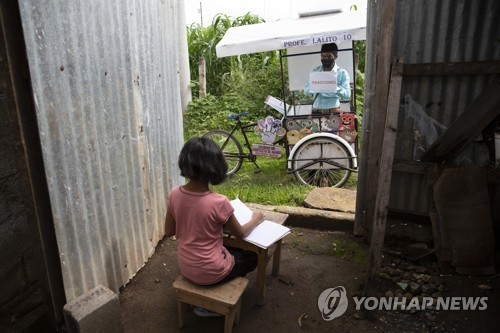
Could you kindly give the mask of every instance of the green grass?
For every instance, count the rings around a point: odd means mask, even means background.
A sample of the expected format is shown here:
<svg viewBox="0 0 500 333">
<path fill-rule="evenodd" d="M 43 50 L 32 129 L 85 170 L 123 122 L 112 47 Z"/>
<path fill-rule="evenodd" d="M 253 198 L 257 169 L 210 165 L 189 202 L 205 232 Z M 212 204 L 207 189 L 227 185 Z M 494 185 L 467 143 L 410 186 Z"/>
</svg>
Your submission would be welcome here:
<svg viewBox="0 0 500 333">
<path fill-rule="evenodd" d="M 282 157 L 277 158 L 258 156 L 256 161 L 262 171 L 259 173 L 255 173 L 256 168 L 254 164 L 248 160 L 244 160 L 240 170 L 235 174 L 229 177 L 223 184 L 211 187 L 216 192 L 225 195 L 231 200 L 237 198 L 244 202 L 248 202 L 271 205 L 303 206 L 304 200 L 314 187 L 301 184 L 296 179 L 294 175 L 287 173 L 287 167 L 285 150 L 283 149 Z M 357 173 L 352 173 L 347 183 L 344 188 L 355 189 L 357 184 Z M 261 143 L 259 138 L 254 133 L 247 133 L 250 143 Z M 243 146 L 244 140 L 241 134 L 234 135 Z M 249 152 L 247 148 L 243 147 L 244 152 Z"/>
<path fill-rule="evenodd" d="M 331 243 L 331 249 L 330 253 L 335 256 L 339 257 L 348 258 L 356 263 L 364 266 L 368 264 L 368 251 L 355 241 L 350 240 L 346 239 L 346 240 L 339 239 Z"/>
<path fill-rule="evenodd" d="M 351 261 L 364 267 L 368 264 L 368 249 L 351 237 L 347 235 L 335 234 L 322 234 L 320 239 L 310 237 L 300 234 L 293 233 L 287 237 L 286 240 L 287 245 L 306 254 L 307 253 L 328 255 L 333 256 Z"/>
<path fill-rule="evenodd" d="M 249 202 L 273 205 L 302 206 L 304 199 L 313 187 L 302 185 L 296 181 L 293 174 L 287 174 L 286 161 L 284 152 L 280 159 L 274 158 L 258 156 L 257 163 L 262 171 L 259 173 L 253 173 L 256 168 L 254 164 L 248 161 L 244 162 L 240 170 L 235 174 L 229 177 L 223 184 L 213 187 L 214 191 L 225 195 L 230 199 L 238 198 L 244 202 Z"/>
<path fill-rule="evenodd" d="M 257 159 L 257 163 L 261 169 L 261 173 L 254 173 L 256 168 L 254 164 L 248 161 L 244 161 L 242 166 L 238 172 L 230 177 L 222 184 L 217 186 L 213 186 L 213 190 L 227 196 L 230 200 L 238 198 L 244 202 L 248 202 L 272 205 L 303 206 L 304 200 L 314 187 L 303 185 L 296 180 L 294 174 L 287 174 L 287 169 L 285 152 L 283 149 L 283 153 L 280 159 L 260 156 Z M 352 173 L 347 183 L 343 188 L 355 189 L 357 184 L 357 173 Z"/>
<path fill-rule="evenodd" d="M 284 148 L 280 158 L 275 158 L 263 156 L 258 156 L 256 162 L 262 171 L 255 173 L 256 168 L 254 164 L 248 160 L 244 160 L 240 170 L 235 174 L 229 177 L 223 184 L 213 187 L 214 191 L 225 195 L 230 199 L 238 198 L 244 202 L 248 202 L 272 205 L 302 206 L 305 198 L 314 187 L 301 185 L 295 178 L 295 175 L 287 173 L 286 156 Z M 262 143 L 259 137 L 253 133 L 247 133 L 250 144 L 257 143 Z M 245 153 L 248 153 L 248 148 L 243 146 L 244 140 L 240 132 L 234 135 L 242 145 Z"/>
</svg>

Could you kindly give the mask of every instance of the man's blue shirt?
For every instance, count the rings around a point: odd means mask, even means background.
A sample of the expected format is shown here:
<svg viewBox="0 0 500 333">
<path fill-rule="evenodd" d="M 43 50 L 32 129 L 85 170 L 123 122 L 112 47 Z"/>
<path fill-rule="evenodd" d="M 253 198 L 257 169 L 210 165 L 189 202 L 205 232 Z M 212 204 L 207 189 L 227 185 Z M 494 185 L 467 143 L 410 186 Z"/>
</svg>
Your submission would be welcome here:
<svg viewBox="0 0 500 333">
<path fill-rule="evenodd" d="M 315 100 L 313 104 L 313 109 L 325 109 L 336 108 L 340 107 L 340 100 L 350 100 L 350 78 L 346 70 L 342 69 L 336 63 L 331 71 L 337 73 L 337 92 L 325 93 L 319 93 Z M 305 87 L 304 91 L 306 95 L 316 95 L 310 92 L 310 78 Z M 323 66 L 321 65 L 312 70 L 312 72 L 323 72 Z"/>
</svg>

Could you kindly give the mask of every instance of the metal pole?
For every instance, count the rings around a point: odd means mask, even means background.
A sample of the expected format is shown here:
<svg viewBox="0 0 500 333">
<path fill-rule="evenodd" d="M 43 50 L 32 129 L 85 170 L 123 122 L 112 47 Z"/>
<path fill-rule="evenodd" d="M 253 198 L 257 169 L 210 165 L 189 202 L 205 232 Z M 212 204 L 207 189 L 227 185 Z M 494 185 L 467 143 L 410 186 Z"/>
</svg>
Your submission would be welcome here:
<svg viewBox="0 0 500 333">
<path fill-rule="evenodd" d="M 283 63 L 283 59 L 282 50 L 281 49 L 279 50 L 280 62 L 281 73 L 282 89 L 282 99 L 283 97 L 285 115 L 286 117 L 287 111 L 286 98 L 285 87 L 284 68 Z"/>
<path fill-rule="evenodd" d="M 353 70 L 353 92 L 351 100 L 352 104 L 351 107 L 351 111 L 353 111 L 355 115 L 357 114 L 356 97 L 356 77 L 357 67 L 356 56 L 354 46 L 354 41 L 351 41 L 352 54 Z"/>
<path fill-rule="evenodd" d="M 285 84 L 284 71 L 282 50 L 280 48 L 279 52 L 280 62 L 281 73 L 282 89 L 282 96 L 284 108 L 284 117 L 286 120 L 287 114 L 287 105 L 286 101 Z M 285 146 L 284 144 L 286 156 L 287 160 L 289 157 L 289 153 L 288 144 L 286 136 L 284 138 Z M 285 129 L 287 129 L 286 124 L 285 125 Z"/>
<path fill-rule="evenodd" d="M 200 16 L 200 23 L 203 28 L 203 20 L 202 7 L 202 3 L 200 0 L 200 6 L 199 10 Z"/>
</svg>

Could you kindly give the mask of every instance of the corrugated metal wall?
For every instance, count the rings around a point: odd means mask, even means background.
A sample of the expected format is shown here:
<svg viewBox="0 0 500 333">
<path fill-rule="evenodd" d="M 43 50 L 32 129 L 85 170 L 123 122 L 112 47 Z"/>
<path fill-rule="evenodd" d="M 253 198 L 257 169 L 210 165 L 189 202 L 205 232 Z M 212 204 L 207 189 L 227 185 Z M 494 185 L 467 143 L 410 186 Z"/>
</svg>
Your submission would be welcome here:
<svg viewBox="0 0 500 333">
<path fill-rule="evenodd" d="M 177 156 L 183 142 L 179 69 L 179 29 L 185 29 L 184 22 L 179 22 L 179 12 L 184 10 L 183 1 L 149 0 L 88 0 L 68 1 L 31 0 L 19 1 L 41 140 L 66 294 L 68 301 L 101 283 L 116 292 L 142 267 L 163 235 L 166 193 L 172 186 L 182 182 L 176 167 Z"/>
<path fill-rule="evenodd" d="M 393 53 L 395 57 L 401 57 L 406 64 L 491 61 L 500 59 L 500 45 L 497 40 L 500 35 L 500 2 L 493 0 L 401 0 L 397 2 L 395 26 L 393 40 Z M 403 77 L 402 99 L 401 104 L 395 154 L 395 160 L 418 160 L 422 153 L 419 149 L 419 144 L 429 147 L 436 135 L 440 135 L 465 109 L 467 105 L 475 99 L 492 79 L 493 75 L 459 75 L 461 76 Z M 427 215 L 427 193 L 425 189 L 425 176 L 416 174 L 394 172 L 392 181 L 390 207 L 392 209 Z M 464 151 L 457 162 L 463 164 L 471 163 L 479 164 L 489 157 L 483 144 L 473 142 Z M 370 18 L 375 19 L 381 15 L 377 1 L 372 1 Z M 375 72 L 374 68 L 367 68 L 366 73 L 367 87 L 373 87 L 377 82 L 369 82 L 376 79 L 368 74 Z M 368 40 L 377 40 L 378 29 L 368 30 Z M 422 134 L 423 138 L 415 139 L 415 130 Z M 366 61 L 368 65 L 375 66 L 375 62 Z M 376 56 L 368 53 L 367 58 Z M 375 132 L 369 135 L 382 135 Z"/>
</svg>

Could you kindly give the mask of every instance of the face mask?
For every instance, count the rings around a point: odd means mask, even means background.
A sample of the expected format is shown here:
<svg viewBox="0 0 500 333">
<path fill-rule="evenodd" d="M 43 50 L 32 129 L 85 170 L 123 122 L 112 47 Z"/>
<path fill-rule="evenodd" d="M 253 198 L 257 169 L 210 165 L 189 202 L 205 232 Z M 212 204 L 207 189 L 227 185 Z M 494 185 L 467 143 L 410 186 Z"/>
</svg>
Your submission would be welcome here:
<svg viewBox="0 0 500 333">
<path fill-rule="evenodd" d="M 324 68 L 330 68 L 334 63 L 334 59 L 321 59 L 322 64 Z"/>
</svg>

